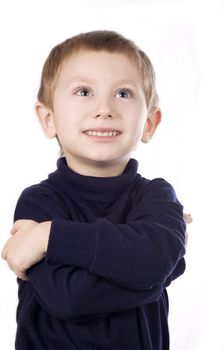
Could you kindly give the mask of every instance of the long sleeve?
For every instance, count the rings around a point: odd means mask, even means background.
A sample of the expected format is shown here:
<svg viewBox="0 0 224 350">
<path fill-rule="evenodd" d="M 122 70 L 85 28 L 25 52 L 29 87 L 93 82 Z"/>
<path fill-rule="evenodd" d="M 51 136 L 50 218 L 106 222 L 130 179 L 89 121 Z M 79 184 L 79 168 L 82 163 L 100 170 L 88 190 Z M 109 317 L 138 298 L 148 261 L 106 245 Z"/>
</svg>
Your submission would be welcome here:
<svg viewBox="0 0 224 350">
<path fill-rule="evenodd" d="M 103 314 L 132 308 L 152 302 L 159 298 L 164 288 L 167 287 L 176 276 L 169 276 L 162 282 L 151 286 L 145 290 L 138 290 L 123 286 L 109 276 L 103 277 L 83 266 L 72 266 L 71 261 L 67 262 L 52 262 L 48 259 L 42 261 L 31 268 L 28 272 L 29 277 L 35 293 L 36 298 L 43 308 L 51 314 L 60 319 L 67 320 L 71 320 Z M 65 222 L 71 224 L 81 225 L 82 228 L 87 226 L 92 227 L 92 224 L 87 224 L 69 221 L 65 210 L 61 207 L 56 199 L 52 199 L 50 192 L 41 190 L 41 188 L 35 187 L 24 192 L 18 202 L 14 219 L 31 219 L 40 222 L 53 219 L 53 222 Z M 95 237 L 93 230 L 89 230 L 93 233 L 88 235 L 80 229 L 74 236 L 65 230 L 63 242 L 68 242 L 67 248 L 71 250 L 70 259 L 77 250 L 82 255 L 86 255 L 86 259 L 91 265 L 94 254 L 88 260 L 88 249 L 92 250 L 95 245 Z M 62 255 L 67 254 L 66 246 L 57 246 L 57 250 L 62 252 Z M 184 269 L 184 261 L 179 263 L 178 275 L 183 273 Z M 73 246 L 72 237 L 79 237 L 79 245 Z M 104 263 L 108 271 L 107 260 L 106 255 Z M 132 267 L 130 264 L 126 272 L 128 274 Z M 19 282 L 24 286 L 28 282 Z M 53 244 L 57 244 L 57 242 L 52 240 Z"/>
<path fill-rule="evenodd" d="M 158 300 L 163 291 L 171 282 L 171 276 L 162 284 L 154 286 L 150 290 L 140 291 L 136 291 L 121 287 L 105 279 L 92 274 L 86 270 L 67 266 L 61 266 L 42 261 L 34 266 L 27 272 L 31 283 L 35 291 L 36 298 L 45 310 L 57 318 L 64 320 L 71 320 L 79 322 L 80 319 L 98 318 L 101 314 L 103 316 L 108 313 L 135 308 Z"/>
<path fill-rule="evenodd" d="M 47 255 L 48 261 L 60 264 L 65 264 L 84 268 L 96 275 L 107 279 L 123 287 L 135 290 L 149 290 L 154 286 L 164 284 L 169 276 L 177 277 L 179 266 L 183 266 L 184 261 L 180 262 L 185 253 L 185 231 L 186 227 L 183 218 L 183 207 L 178 201 L 172 187 L 162 179 L 149 186 L 142 197 L 138 200 L 129 212 L 126 224 L 114 224 L 107 217 L 99 218 L 93 223 L 74 222 L 65 220 L 53 220 Z"/>
</svg>

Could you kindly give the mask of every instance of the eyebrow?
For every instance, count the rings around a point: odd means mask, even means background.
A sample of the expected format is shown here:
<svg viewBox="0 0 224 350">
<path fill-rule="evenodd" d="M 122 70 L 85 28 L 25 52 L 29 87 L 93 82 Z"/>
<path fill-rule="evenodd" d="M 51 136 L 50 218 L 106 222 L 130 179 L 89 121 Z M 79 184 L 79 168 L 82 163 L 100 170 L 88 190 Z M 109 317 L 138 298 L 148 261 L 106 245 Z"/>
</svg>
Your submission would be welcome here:
<svg viewBox="0 0 224 350">
<path fill-rule="evenodd" d="M 74 76 L 76 77 L 72 77 L 69 81 L 70 82 L 75 82 L 73 81 L 78 82 L 85 81 L 89 82 L 93 82 L 94 81 L 88 78 L 79 76 Z"/>
<path fill-rule="evenodd" d="M 70 84 L 74 82 L 83 82 L 92 83 L 96 82 L 95 80 L 90 78 L 78 76 L 75 76 L 70 79 L 68 84 Z M 116 84 L 128 84 L 132 85 L 136 87 L 136 83 L 131 79 L 119 79 L 114 82 Z"/>
</svg>

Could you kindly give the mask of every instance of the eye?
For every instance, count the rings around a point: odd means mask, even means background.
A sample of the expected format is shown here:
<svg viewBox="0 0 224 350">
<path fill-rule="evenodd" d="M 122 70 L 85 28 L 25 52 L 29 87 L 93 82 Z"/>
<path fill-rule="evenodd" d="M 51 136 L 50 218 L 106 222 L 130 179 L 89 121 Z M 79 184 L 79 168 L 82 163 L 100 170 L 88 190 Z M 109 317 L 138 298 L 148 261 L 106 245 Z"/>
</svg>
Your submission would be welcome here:
<svg viewBox="0 0 224 350">
<path fill-rule="evenodd" d="M 121 98 L 128 98 L 132 97 L 132 91 L 131 93 L 130 89 L 126 88 L 122 88 L 120 89 L 116 92 L 115 96 Z"/>
<path fill-rule="evenodd" d="M 92 96 L 93 94 L 92 90 L 90 88 L 86 87 L 79 87 L 79 88 L 75 90 L 75 95 L 76 95 L 84 97 Z"/>
</svg>

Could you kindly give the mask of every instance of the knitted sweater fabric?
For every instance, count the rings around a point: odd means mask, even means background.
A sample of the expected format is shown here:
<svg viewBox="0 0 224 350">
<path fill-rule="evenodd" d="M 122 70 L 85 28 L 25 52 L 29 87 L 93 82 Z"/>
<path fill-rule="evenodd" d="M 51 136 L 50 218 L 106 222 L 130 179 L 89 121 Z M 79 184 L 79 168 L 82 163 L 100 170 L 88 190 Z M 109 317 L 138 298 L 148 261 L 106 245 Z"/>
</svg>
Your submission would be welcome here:
<svg viewBox="0 0 224 350">
<path fill-rule="evenodd" d="M 160 178 L 149 180 L 137 173 L 139 163 L 134 159 L 130 159 L 123 173 L 119 176 L 101 178 L 97 177 L 80 175 L 69 168 L 64 157 L 58 159 L 56 170 L 45 180 L 24 190 L 19 199 L 15 211 L 14 220 L 29 219 L 39 222 L 52 221 L 47 252 L 45 258 L 27 271 L 29 281 L 18 280 L 18 286 L 17 331 L 15 344 L 16 350 L 169 350 L 168 311 L 168 298 L 166 288 L 185 271 L 185 234 L 186 227 L 183 217 L 183 207 L 179 201 L 172 186 L 166 181 Z"/>
</svg>

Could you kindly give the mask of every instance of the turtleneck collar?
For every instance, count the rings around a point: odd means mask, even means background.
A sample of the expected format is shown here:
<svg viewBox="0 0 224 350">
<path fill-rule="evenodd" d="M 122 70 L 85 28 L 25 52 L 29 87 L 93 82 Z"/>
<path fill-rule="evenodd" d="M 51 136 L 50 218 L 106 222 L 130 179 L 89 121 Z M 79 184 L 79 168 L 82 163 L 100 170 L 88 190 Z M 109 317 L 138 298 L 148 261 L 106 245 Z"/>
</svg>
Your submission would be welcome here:
<svg viewBox="0 0 224 350">
<path fill-rule="evenodd" d="M 68 167 L 65 157 L 60 157 L 57 162 L 57 170 L 48 177 L 49 181 L 53 183 L 58 187 L 62 188 L 62 190 L 73 195 L 81 197 L 87 200 L 91 200 L 99 202 L 110 202 L 114 200 L 120 196 L 132 183 L 139 175 L 137 174 L 138 166 L 138 162 L 134 159 L 130 159 L 127 165 L 122 174 L 118 176 L 108 177 L 101 177 L 87 176 L 79 174 L 74 171 Z"/>
</svg>

